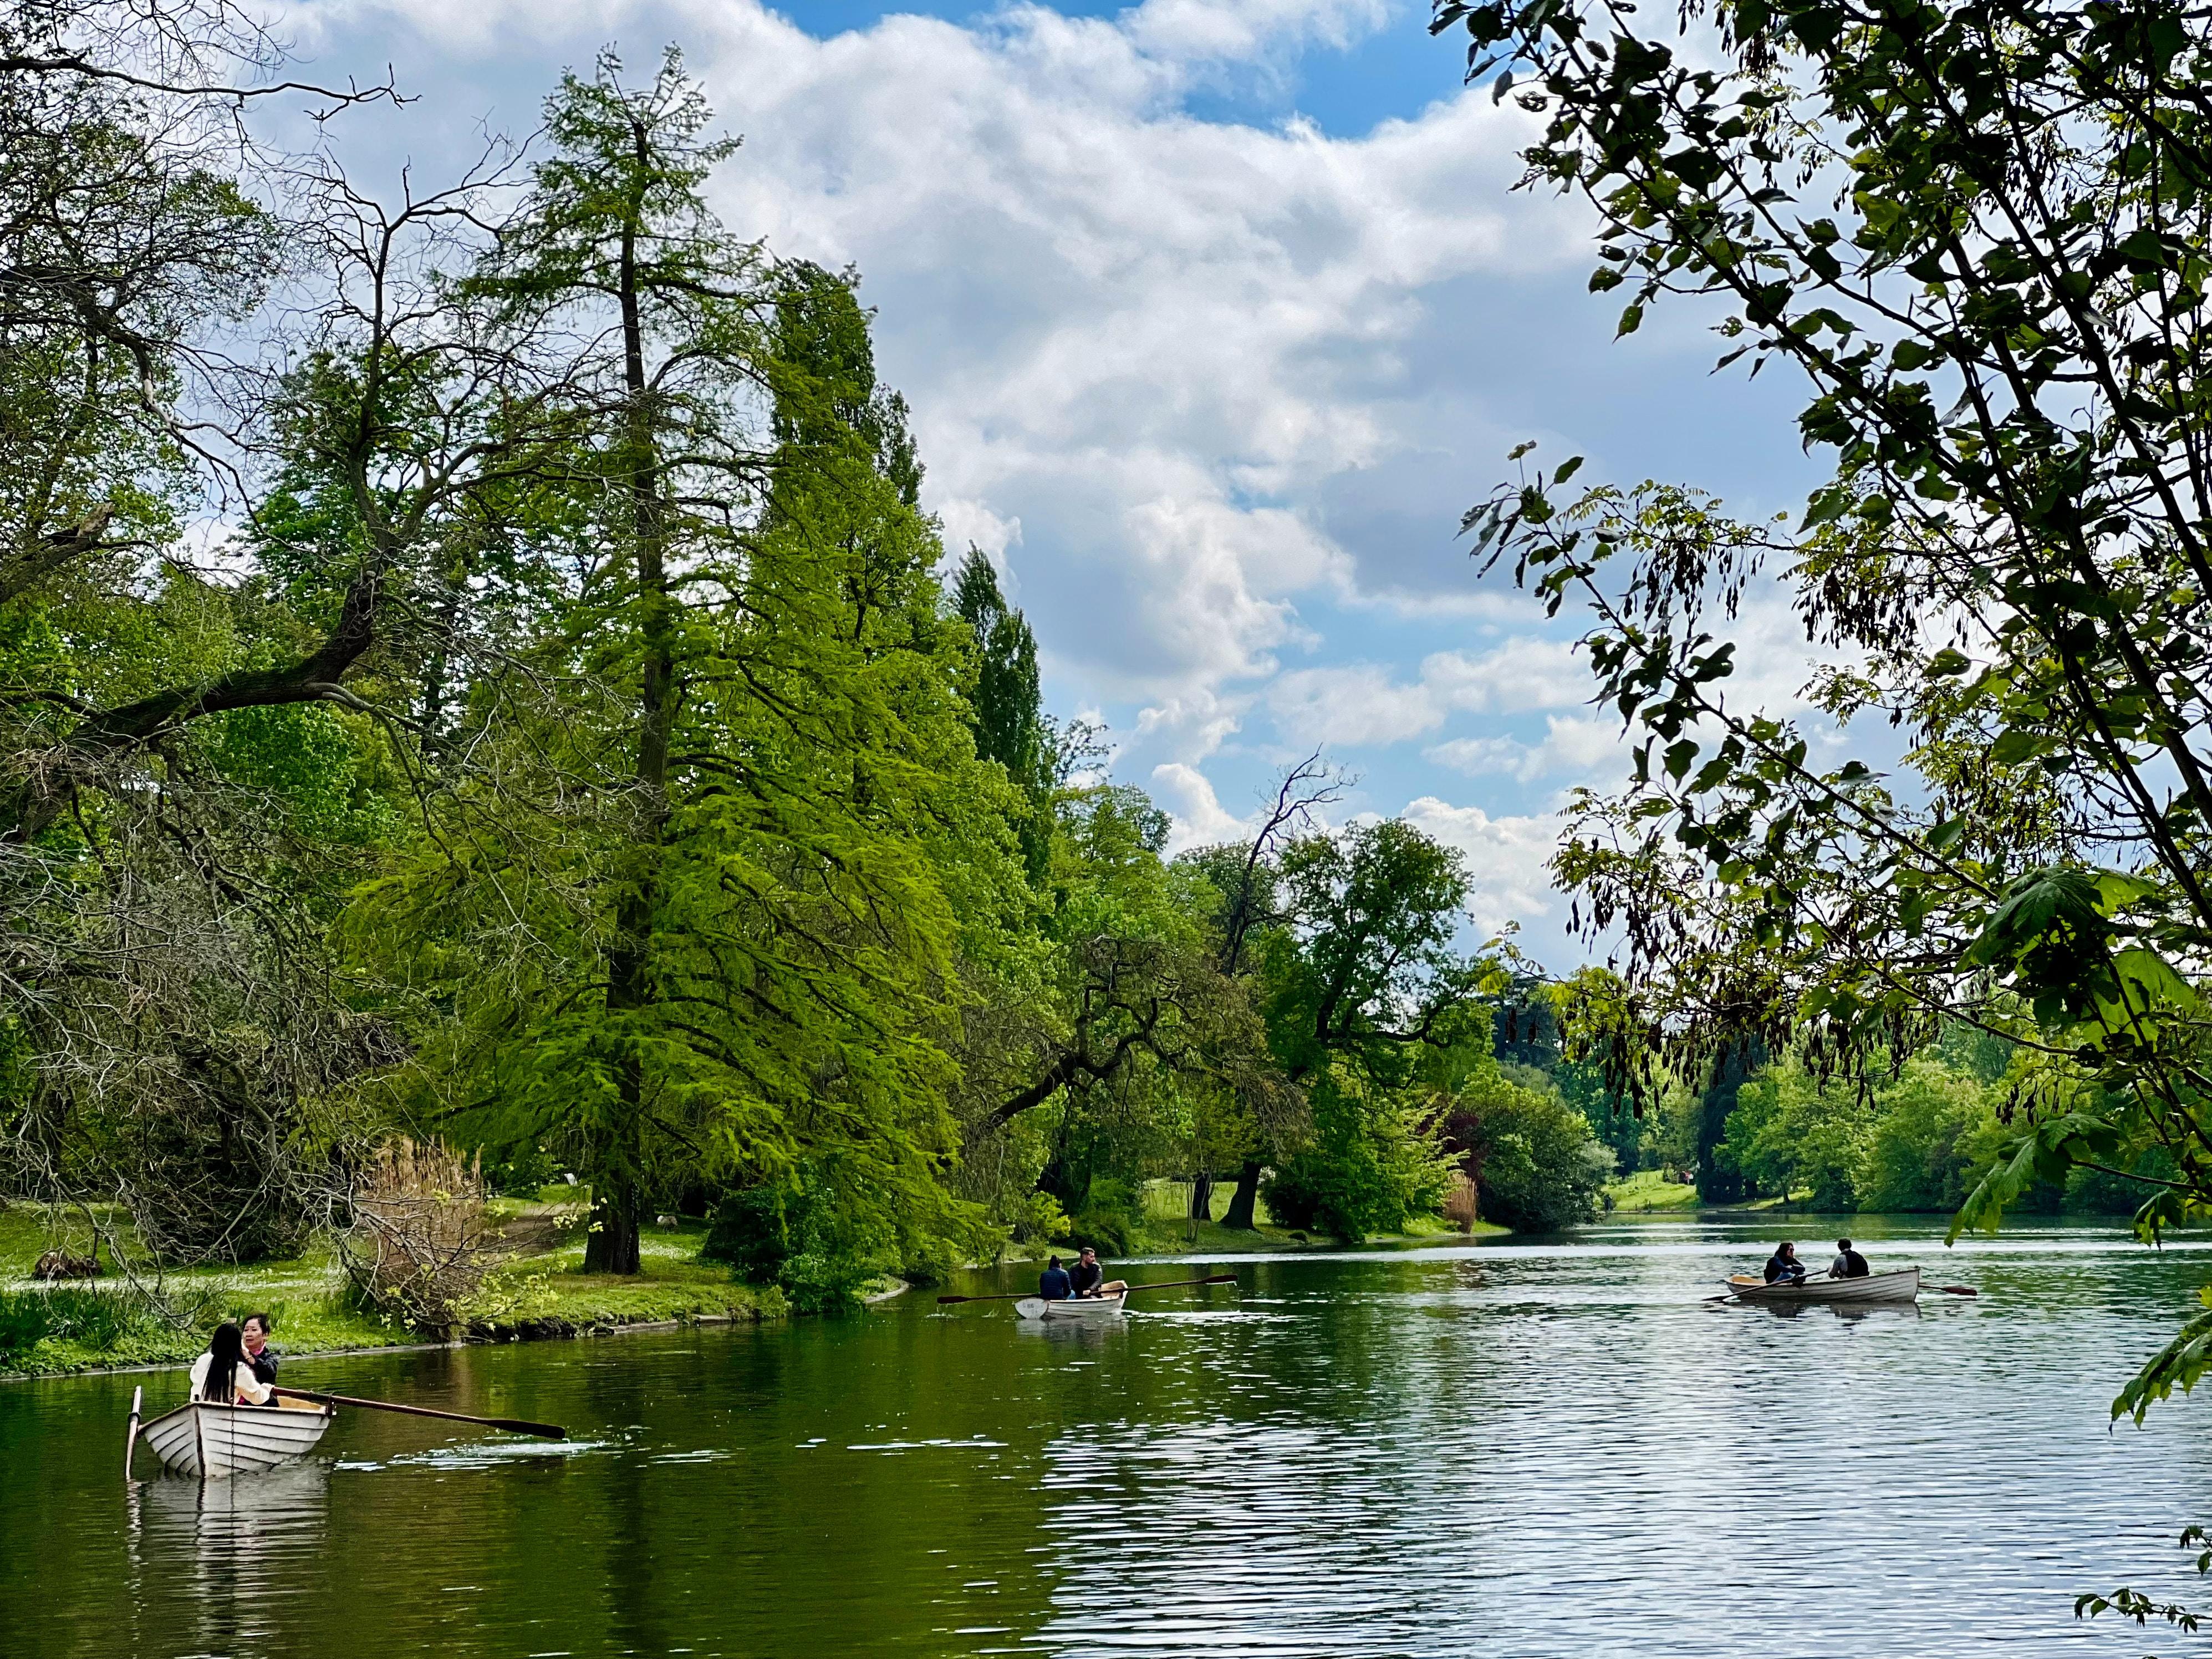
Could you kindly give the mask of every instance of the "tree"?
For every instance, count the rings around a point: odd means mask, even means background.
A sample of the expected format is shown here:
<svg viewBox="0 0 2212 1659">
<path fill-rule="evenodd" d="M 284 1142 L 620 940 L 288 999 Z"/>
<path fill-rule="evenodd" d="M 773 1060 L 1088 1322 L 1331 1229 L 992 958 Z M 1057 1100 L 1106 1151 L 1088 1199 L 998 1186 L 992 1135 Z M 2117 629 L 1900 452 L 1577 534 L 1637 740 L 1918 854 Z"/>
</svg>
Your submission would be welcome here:
<svg viewBox="0 0 2212 1659">
<path fill-rule="evenodd" d="M 1285 845 L 1274 876 L 1283 906 L 1281 924 L 1264 935 L 1261 973 L 1271 1047 L 1289 1082 L 1300 1085 L 1339 1056 L 1360 1067 L 1383 1091 L 1363 1091 L 1359 1097 L 1381 1098 L 1406 1075 L 1413 1048 L 1441 1039 L 1443 1021 L 1492 981 L 1493 967 L 1462 957 L 1455 945 L 1468 880 L 1461 856 L 1401 820 L 1389 820 L 1293 838 Z M 1255 1152 L 1245 1158 L 1224 1225 L 1252 1228 L 1262 1163 Z"/>
<path fill-rule="evenodd" d="M 1005 837 L 962 723 L 952 641 L 939 637 L 934 530 L 913 505 L 914 461 L 895 403 L 878 397 L 850 287 L 810 268 L 780 269 L 712 218 L 698 191 L 731 144 L 703 137 L 711 117 L 672 52 L 647 86 L 628 86 L 611 56 L 555 94 L 533 190 L 465 289 L 514 351 L 550 359 L 570 440 L 564 470 L 526 500 L 518 530 L 567 583 L 514 647 L 516 668 L 475 693 L 502 711 L 465 784 L 440 803 L 432 836 L 394 878 L 378 929 L 403 964 L 452 999 L 459 1019 L 441 1041 L 472 1133 L 510 1144 L 552 1144 L 592 1182 L 592 1271 L 637 1272 L 640 1218 L 654 1195 L 702 1177 L 736 1187 L 835 1176 L 843 1224 L 822 1236 L 887 1239 L 914 1252 L 973 1237 L 975 1220 L 937 1180 L 956 1148 L 945 1102 L 959 890 L 972 936 L 1004 909 Z"/>
<path fill-rule="evenodd" d="M 1002 765 L 1025 806 L 1017 823 L 1032 881 L 1042 880 L 1049 858 L 1048 802 L 1056 769 L 1055 743 L 1043 709 L 1034 636 L 1022 612 L 1006 605 L 988 560 L 972 544 L 957 576 L 952 593 L 953 609 L 971 629 L 976 654 L 972 725 L 977 754 Z"/>
<path fill-rule="evenodd" d="M 2212 233 L 2199 113 L 2212 28 L 2182 8 L 1725 0 L 1691 51 L 1625 5 L 1442 0 L 1434 22 L 1469 33 L 1472 65 L 1546 119 L 1530 177 L 1583 195 L 1604 222 L 1595 289 L 1628 289 L 1624 333 L 1668 292 L 1717 302 L 1729 356 L 1796 367 L 1810 382 L 1800 428 L 1834 464 L 1797 527 L 1737 524 L 1680 489 L 1561 494 L 1577 464 L 1522 477 L 1468 516 L 1480 550 L 1508 555 L 1551 604 L 1587 603 L 1597 690 L 1640 737 L 1635 781 L 1616 799 L 1589 799 L 1558 868 L 1589 927 L 1621 933 L 1624 971 L 1583 1027 L 1604 1030 L 1616 1060 L 1693 1067 L 1730 1042 L 1798 1049 L 1816 1077 L 1893 1065 L 1957 1021 L 1999 1034 L 2032 1056 L 2014 1098 L 2016 1150 L 1967 1200 L 1959 1224 L 1990 1223 L 2032 1186 L 2081 1167 L 2133 1170 L 2141 1150 L 2162 1147 L 2179 1174 L 2145 1187 L 2144 1230 L 2212 1212 L 2212 1124 L 2200 979 L 2212 937 L 2203 607 L 2212 592 L 2212 458 L 2201 441 L 2206 253 Z M 1791 721 L 1730 701 L 1726 617 L 1757 571 L 1775 571 L 1816 641 L 1842 659 L 1819 683 L 1831 715 L 1882 714 L 1910 734 L 1902 765 L 1823 764 Z M 2119 1398 L 2131 1410 L 2201 1372 L 2207 1314 Z"/>
</svg>

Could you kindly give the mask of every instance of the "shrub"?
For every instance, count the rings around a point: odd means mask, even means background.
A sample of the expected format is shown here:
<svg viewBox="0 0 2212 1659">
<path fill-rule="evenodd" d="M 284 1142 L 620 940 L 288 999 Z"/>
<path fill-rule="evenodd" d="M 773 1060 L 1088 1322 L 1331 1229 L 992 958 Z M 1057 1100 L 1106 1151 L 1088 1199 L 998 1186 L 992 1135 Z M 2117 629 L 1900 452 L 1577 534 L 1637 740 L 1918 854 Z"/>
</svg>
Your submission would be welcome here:
<svg viewBox="0 0 2212 1659">
<path fill-rule="evenodd" d="M 0 1292 L 0 1352 L 19 1352 L 31 1348 L 46 1338 L 52 1326 L 46 1293 L 36 1291 Z"/>
<path fill-rule="evenodd" d="M 113 1350 L 135 1328 L 154 1321 L 153 1310 L 125 1291 L 70 1287 L 42 1291 L 0 1292 L 0 1352 L 21 1352 L 45 1340 L 69 1341 L 103 1353 Z"/>
<path fill-rule="evenodd" d="M 1416 1112 L 1391 1091 L 1374 1088 L 1347 1068 L 1334 1068 L 1319 1077 L 1310 1092 L 1315 1133 L 1311 1144 L 1281 1161 L 1262 1188 L 1270 1215 L 1280 1227 L 1321 1231 L 1353 1243 L 1373 1233 L 1401 1231 L 1415 1216 L 1434 1214 L 1441 1206 L 1449 1182 L 1449 1170 Z"/>
<path fill-rule="evenodd" d="M 1139 1193 L 1134 1184 L 1120 1179 L 1101 1177 L 1091 1180 L 1083 1202 L 1066 1228 L 1071 1243 L 1079 1248 L 1088 1244 L 1105 1255 L 1125 1254 L 1131 1249 L 1142 1225 L 1143 1212 Z"/>
<path fill-rule="evenodd" d="M 1445 1139 L 1476 1184 L 1480 1216 L 1517 1231 L 1549 1232 L 1596 1218 L 1614 1165 L 1613 1153 L 1592 1133 L 1587 1117 L 1552 1087 L 1531 1088 L 1510 1079 L 1493 1062 L 1471 1069 L 1444 1107 Z"/>
<path fill-rule="evenodd" d="M 376 1310 L 426 1334 L 444 1334 L 462 1321 L 462 1305 L 478 1291 L 497 1257 L 484 1216 L 485 1191 L 480 1165 L 436 1143 L 418 1143 L 402 1138 L 387 1143 L 355 1180 L 349 1199 L 353 1225 L 339 1240 L 340 1255 L 362 1299 Z"/>
<path fill-rule="evenodd" d="M 799 1312 L 822 1313 L 856 1308 L 867 1285 L 890 1270 L 896 1258 L 890 1230 L 872 1210 L 859 1203 L 837 1203 L 833 1183 L 821 1171 L 805 1169 L 729 1193 L 716 1206 L 701 1253 L 702 1259 L 728 1264 L 741 1283 L 779 1286 Z"/>
</svg>

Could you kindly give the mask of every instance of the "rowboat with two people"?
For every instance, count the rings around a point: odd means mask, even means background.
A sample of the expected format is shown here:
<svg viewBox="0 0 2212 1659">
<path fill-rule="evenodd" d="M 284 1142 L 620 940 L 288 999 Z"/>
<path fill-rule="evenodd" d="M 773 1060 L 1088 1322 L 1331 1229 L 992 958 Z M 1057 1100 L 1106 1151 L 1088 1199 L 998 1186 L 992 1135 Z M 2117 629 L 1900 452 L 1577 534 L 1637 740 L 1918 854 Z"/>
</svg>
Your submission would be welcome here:
<svg viewBox="0 0 2212 1659">
<path fill-rule="evenodd" d="M 1765 1304 L 1818 1303 L 1821 1304 L 1898 1303 L 1917 1301 L 1922 1273 L 1917 1267 L 1842 1279 L 1813 1277 L 1802 1280 L 1769 1284 L 1753 1275 L 1733 1275 L 1725 1281 L 1737 1300 Z"/>
<path fill-rule="evenodd" d="M 184 1404 L 140 1425 L 144 1389 L 135 1389 L 126 1444 L 126 1480 L 130 1476 L 131 1455 L 142 1438 L 167 1471 L 205 1480 L 265 1472 L 304 1456 L 316 1447 L 342 1405 L 469 1423 L 534 1437 L 562 1440 L 566 1431 L 558 1425 L 473 1415 L 390 1402 L 277 1387 L 260 1380 L 245 1352 L 239 1325 L 225 1322 L 213 1333 L 209 1347 L 191 1367 L 191 1395 Z"/>
<path fill-rule="evenodd" d="M 1916 1267 L 1875 1273 L 1849 1237 L 1837 1240 L 1837 1254 L 1825 1274 L 1812 1274 L 1796 1255 L 1794 1242 L 1781 1243 L 1765 1264 L 1763 1275 L 1736 1274 L 1726 1279 L 1727 1294 L 1713 1300 L 1734 1300 L 1765 1305 L 1899 1304 L 1916 1303 L 1921 1289 L 1921 1270 Z M 1972 1296 L 1977 1292 L 1964 1286 L 1942 1286 L 1943 1293 Z"/>
<path fill-rule="evenodd" d="M 1121 1280 L 1105 1281 L 1094 1251 L 1085 1248 L 1073 1273 L 1061 1267 L 1058 1255 L 1052 1256 L 1040 1279 L 1039 1294 L 942 1295 L 936 1299 L 940 1305 L 994 1301 L 1012 1301 L 1017 1317 L 1024 1322 L 1104 1323 L 1121 1315 L 1128 1296 L 1133 1293 L 1199 1285 L 1234 1285 L 1239 1282 L 1235 1273 L 1221 1273 L 1199 1279 L 1131 1284 Z"/>
</svg>

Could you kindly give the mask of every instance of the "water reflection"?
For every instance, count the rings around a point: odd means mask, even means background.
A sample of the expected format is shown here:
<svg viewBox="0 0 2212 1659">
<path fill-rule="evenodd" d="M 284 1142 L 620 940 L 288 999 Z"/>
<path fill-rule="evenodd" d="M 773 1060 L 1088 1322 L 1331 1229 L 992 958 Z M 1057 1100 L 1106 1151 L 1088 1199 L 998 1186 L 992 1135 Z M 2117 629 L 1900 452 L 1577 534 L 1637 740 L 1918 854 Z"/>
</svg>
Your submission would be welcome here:
<svg viewBox="0 0 2212 1659">
<path fill-rule="evenodd" d="M 180 1601 L 186 1609 L 199 1650 L 214 1655 L 264 1650 L 277 1640 L 286 1623 L 286 1608 L 324 1552 L 328 1534 L 331 1469 L 321 1462 L 307 1462 L 253 1475 L 207 1481 L 170 1475 L 132 1482 L 125 1492 L 136 1596 L 143 1602 Z"/>
<path fill-rule="evenodd" d="M 1616 1225 L 1564 1239 L 1245 1261 L 1243 1291 L 1170 1291 L 1108 1325 L 1023 1323 L 1001 1304 L 940 1313 L 921 1297 L 852 1321 L 295 1364 L 307 1384 L 568 1423 L 579 1438 L 556 1450 L 421 1420 L 347 1413 L 310 1464 L 232 1483 L 118 1480 L 127 1377 L 0 1389 L 0 1648 L 9 1659 L 329 1659 L 699 1652 L 793 1658 L 845 1653 L 1503 1659 L 1734 1655 L 1844 1659 L 2141 1653 L 2141 1633 L 2072 1621 L 2072 1595 L 2121 1583 L 2186 1598 L 2200 1589 L 2167 1540 L 2212 1495 L 2212 1454 L 2194 1401 L 2107 1434 L 2110 1395 L 2187 1313 L 2212 1261 L 2199 1249 L 2151 1255 L 2114 1234 L 2053 1226 L 1946 1259 L 1934 1223 L 1855 1220 L 1849 1231 L 1884 1266 L 1917 1261 L 1984 1295 L 1900 1305 L 1711 1305 L 1715 1280 L 1816 1226 L 1796 1220 Z"/>
</svg>

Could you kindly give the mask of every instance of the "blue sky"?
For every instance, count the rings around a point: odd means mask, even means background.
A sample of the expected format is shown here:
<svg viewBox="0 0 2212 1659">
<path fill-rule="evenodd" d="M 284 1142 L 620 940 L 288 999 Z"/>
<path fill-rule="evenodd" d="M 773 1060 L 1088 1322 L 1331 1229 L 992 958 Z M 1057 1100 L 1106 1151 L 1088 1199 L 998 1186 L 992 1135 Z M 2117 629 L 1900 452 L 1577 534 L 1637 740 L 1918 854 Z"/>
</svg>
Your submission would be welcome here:
<svg viewBox="0 0 2212 1659">
<path fill-rule="evenodd" d="M 1455 534 L 1459 513 L 1506 473 L 1506 451 L 1531 438 L 1547 459 L 1586 454 L 1589 479 L 1677 479 L 1718 493 L 1739 513 L 1790 510 L 1813 481 L 1795 436 L 1796 385 L 1708 372 L 1720 349 L 1699 317 L 1677 307 L 1616 343 L 1617 300 L 1588 295 L 1590 222 L 1573 204 L 1511 190 L 1532 120 L 1460 85 L 1461 46 L 1427 36 L 1421 0 L 1176 0 L 1003 7 L 830 0 L 769 9 L 752 0 L 334 0 L 287 13 L 300 52 L 327 74 L 394 72 L 417 105 L 351 121 L 337 143 L 362 181 L 390 188 L 403 157 L 423 180 L 465 163 L 485 126 L 522 133 L 558 71 L 613 42 L 641 66 L 677 40 L 744 147 L 714 186 L 726 219 L 781 252 L 860 269 L 885 377 L 907 392 L 947 540 L 983 545 L 1038 632 L 1051 703 L 1109 727 L 1120 777 L 1153 790 L 1188 840 L 1231 837 L 1283 762 L 1319 746 L 1360 778 L 1344 812 L 1404 813 L 1466 850 L 1475 876 L 1474 926 L 1519 921 L 1525 945 L 1561 967 L 1577 957 L 1541 872 L 1565 790 L 1619 777 L 1623 751 L 1587 699 L 1571 617 L 1550 623 L 1502 577 L 1479 585 Z M 1748 679 L 1785 699 L 1805 676 L 1802 643 L 1785 613 L 1754 605 L 1738 649 Z"/>
</svg>

